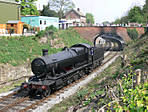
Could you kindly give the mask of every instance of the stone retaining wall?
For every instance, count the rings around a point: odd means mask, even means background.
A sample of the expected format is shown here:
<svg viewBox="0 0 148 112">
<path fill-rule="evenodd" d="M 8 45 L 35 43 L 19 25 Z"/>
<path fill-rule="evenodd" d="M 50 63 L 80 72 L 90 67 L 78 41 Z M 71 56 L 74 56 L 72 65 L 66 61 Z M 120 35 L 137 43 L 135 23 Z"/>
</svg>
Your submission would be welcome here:
<svg viewBox="0 0 148 112">
<path fill-rule="evenodd" d="M 31 65 L 27 64 L 20 66 L 16 67 L 6 64 L 0 64 L 0 83 L 7 81 L 14 80 L 12 79 L 17 79 L 23 76 L 29 76 L 33 75 L 31 71 L 30 66 Z"/>
</svg>

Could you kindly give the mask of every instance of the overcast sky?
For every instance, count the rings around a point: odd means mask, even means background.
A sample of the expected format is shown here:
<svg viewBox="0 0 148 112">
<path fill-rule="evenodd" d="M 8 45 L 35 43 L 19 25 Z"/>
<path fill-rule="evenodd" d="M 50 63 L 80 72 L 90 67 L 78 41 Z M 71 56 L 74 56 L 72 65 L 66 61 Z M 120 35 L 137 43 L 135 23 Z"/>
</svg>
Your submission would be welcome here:
<svg viewBox="0 0 148 112">
<path fill-rule="evenodd" d="M 127 13 L 128 10 L 132 7 L 136 5 L 141 6 L 143 6 L 145 2 L 145 0 L 73 0 L 74 4 L 75 2 L 76 8 L 80 8 L 80 11 L 84 13 L 84 14 L 88 12 L 88 13 L 92 13 L 94 16 L 96 24 L 97 23 L 102 23 L 104 21 L 109 21 L 111 22 L 118 18 L 119 18 Z M 40 3 L 40 9 L 42 6 L 42 4 L 47 4 L 47 1 L 49 0 L 38 0 L 38 8 Z"/>
</svg>

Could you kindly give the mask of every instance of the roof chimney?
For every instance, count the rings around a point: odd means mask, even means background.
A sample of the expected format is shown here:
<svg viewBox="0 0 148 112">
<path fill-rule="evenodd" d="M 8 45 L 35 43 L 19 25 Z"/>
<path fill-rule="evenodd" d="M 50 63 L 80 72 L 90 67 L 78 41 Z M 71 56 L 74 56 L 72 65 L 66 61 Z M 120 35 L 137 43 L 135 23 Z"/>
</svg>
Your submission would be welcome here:
<svg viewBox="0 0 148 112">
<path fill-rule="evenodd" d="M 77 11 L 80 11 L 80 8 L 77 8 Z"/>
</svg>

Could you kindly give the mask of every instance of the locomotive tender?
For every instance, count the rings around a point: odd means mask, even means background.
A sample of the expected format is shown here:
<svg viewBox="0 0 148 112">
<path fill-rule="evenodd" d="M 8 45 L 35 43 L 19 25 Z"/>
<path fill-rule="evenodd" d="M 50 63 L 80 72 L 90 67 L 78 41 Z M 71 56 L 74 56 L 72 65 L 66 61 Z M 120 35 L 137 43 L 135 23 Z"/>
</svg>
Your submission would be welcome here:
<svg viewBox="0 0 148 112">
<path fill-rule="evenodd" d="M 26 82 L 21 85 L 21 90 L 26 91 L 28 95 L 33 96 L 37 95 L 41 95 L 43 97 L 50 95 L 51 91 L 54 91 L 59 89 L 82 77 L 83 75 L 88 74 L 95 68 L 100 65 L 101 65 L 101 63 L 104 58 L 104 49 L 100 46 L 95 46 L 95 47 L 85 43 L 81 43 L 83 44 L 76 44 L 72 46 L 69 48 L 65 47 L 62 51 L 55 54 L 49 55 L 48 54 L 48 50 L 43 50 L 43 56 L 35 59 L 32 61 L 31 66 L 32 71 L 34 74 L 34 76 L 30 77 L 30 79 Z"/>
</svg>

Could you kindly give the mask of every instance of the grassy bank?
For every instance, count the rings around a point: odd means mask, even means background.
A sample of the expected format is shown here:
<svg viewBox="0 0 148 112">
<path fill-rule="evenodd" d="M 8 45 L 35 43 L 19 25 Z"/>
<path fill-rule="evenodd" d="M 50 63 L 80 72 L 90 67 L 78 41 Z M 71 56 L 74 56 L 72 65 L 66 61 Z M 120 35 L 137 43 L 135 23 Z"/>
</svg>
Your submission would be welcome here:
<svg viewBox="0 0 148 112">
<path fill-rule="evenodd" d="M 47 49 L 49 50 L 49 54 L 55 53 L 60 50 L 61 50 L 60 45 L 58 48 L 52 47 L 57 45 L 60 43 L 62 43 L 64 45 L 61 47 L 66 46 L 70 46 L 77 43 L 90 43 L 90 42 L 80 37 L 78 33 L 74 30 L 70 29 L 66 30 L 59 30 L 54 33 L 54 35 L 49 35 L 44 38 L 47 38 L 47 42 L 43 43 L 40 42 L 40 41 L 42 37 L 34 37 L 36 36 L 26 37 L 23 36 L 19 37 L 0 37 L 0 63 L 8 63 L 14 66 L 17 66 L 26 63 L 26 61 L 30 61 L 36 57 L 42 55 L 42 49 Z M 51 40 L 56 40 L 57 38 L 57 41 L 52 44 L 54 45 L 51 45 Z"/>
<path fill-rule="evenodd" d="M 128 57 L 126 59 L 123 68 L 121 63 L 122 61 L 120 57 L 114 63 L 101 73 L 101 75 L 95 79 L 85 87 L 84 87 L 75 94 L 67 99 L 63 100 L 60 104 L 56 104 L 54 107 L 49 110 L 49 112 L 56 112 L 77 111 L 88 111 L 88 110 L 93 112 L 97 111 L 101 108 L 104 107 L 103 109 L 110 111 L 116 110 L 117 111 L 127 111 L 136 112 L 134 111 L 141 112 L 146 112 L 148 108 L 148 107 L 145 106 L 148 105 L 148 81 L 147 77 L 148 65 L 148 36 L 143 37 L 143 38 L 135 40 L 127 44 L 129 45 L 124 49 L 123 54 Z M 142 76 L 142 81 L 140 85 L 132 85 L 136 82 L 132 79 L 135 78 L 135 70 L 139 69 L 140 68 L 145 75 L 146 76 Z"/>
</svg>

